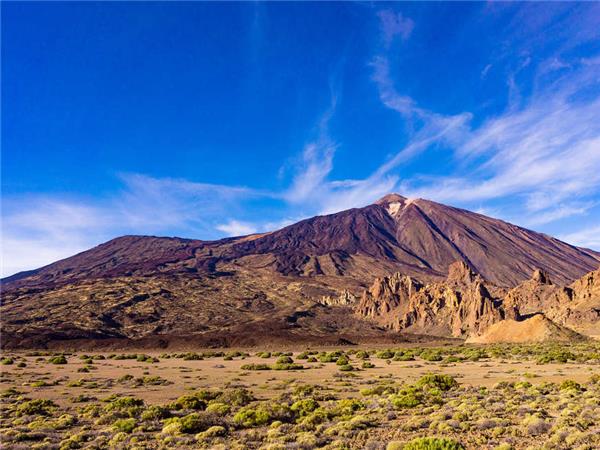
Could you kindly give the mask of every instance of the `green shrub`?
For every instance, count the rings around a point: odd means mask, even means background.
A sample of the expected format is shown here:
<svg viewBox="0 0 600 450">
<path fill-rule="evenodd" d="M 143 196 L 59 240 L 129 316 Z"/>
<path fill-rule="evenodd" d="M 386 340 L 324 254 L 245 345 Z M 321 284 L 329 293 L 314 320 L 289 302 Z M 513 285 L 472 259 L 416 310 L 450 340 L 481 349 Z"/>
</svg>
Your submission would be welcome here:
<svg viewBox="0 0 600 450">
<path fill-rule="evenodd" d="M 455 356 L 449 356 L 442 360 L 444 364 L 457 363 L 462 361 L 462 358 Z"/>
<path fill-rule="evenodd" d="M 402 446 L 402 450 L 463 450 L 466 448 L 456 441 L 450 439 L 444 438 L 439 438 L 425 437 L 423 438 L 417 438 L 410 441 Z"/>
<path fill-rule="evenodd" d="M 215 399 L 219 402 L 234 406 L 244 406 L 255 400 L 252 393 L 246 389 L 242 388 L 237 388 L 224 391 L 212 398 L 204 397 L 204 399 L 209 400 Z"/>
<path fill-rule="evenodd" d="M 412 408 L 422 404 L 424 401 L 424 394 L 420 389 L 416 389 L 415 387 L 410 386 L 400 390 L 398 393 L 390 395 L 389 399 L 393 407 L 397 409 Z"/>
<path fill-rule="evenodd" d="M 348 364 L 344 364 L 344 365 L 339 366 L 339 370 L 344 372 L 348 372 L 356 370 L 355 369 L 352 365 Z"/>
<path fill-rule="evenodd" d="M 363 361 L 362 366 L 363 369 L 367 369 L 374 368 L 375 366 L 374 364 L 368 361 Z"/>
<path fill-rule="evenodd" d="M 274 421 L 288 422 L 292 420 L 294 415 L 288 405 L 277 403 L 263 403 L 265 402 L 254 405 L 249 405 L 244 407 L 234 415 L 233 420 L 237 425 L 248 428 L 262 426 Z"/>
<path fill-rule="evenodd" d="M 180 431 L 183 433 L 196 433 L 204 431 L 213 426 L 220 424 L 222 420 L 216 415 L 211 413 L 203 412 L 198 413 L 193 413 L 185 416 L 181 418 L 181 424 Z"/>
<path fill-rule="evenodd" d="M 312 398 L 308 398 L 301 400 L 299 400 L 292 404 L 291 409 L 298 417 L 305 417 L 311 413 L 319 407 L 319 403 Z"/>
<path fill-rule="evenodd" d="M 268 410 L 263 408 L 252 408 L 246 407 L 237 412 L 234 416 L 233 419 L 234 422 L 239 425 L 247 428 L 251 427 L 255 427 L 265 425 L 271 420 L 271 416 Z"/>
<path fill-rule="evenodd" d="M 119 432 L 130 433 L 134 430 L 137 425 L 136 420 L 133 418 L 129 418 L 125 419 L 120 419 L 116 421 L 113 423 L 113 427 L 115 430 Z"/>
<path fill-rule="evenodd" d="M 359 359 L 363 360 L 365 359 L 369 359 L 369 353 L 363 350 L 359 350 L 355 355 L 356 358 Z"/>
<path fill-rule="evenodd" d="M 59 365 L 60 364 L 67 364 L 67 358 L 63 355 L 58 355 L 48 359 L 49 364 L 50 363 Z"/>
<path fill-rule="evenodd" d="M 294 362 L 292 358 L 289 356 L 285 355 L 277 358 L 276 363 L 279 364 L 291 364 Z"/>
<path fill-rule="evenodd" d="M 278 363 L 274 365 L 273 364 L 272 369 L 277 370 L 303 370 L 304 366 L 300 364 L 296 363 Z"/>
<path fill-rule="evenodd" d="M 430 389 L 435 388 L 441 391 L 447 391 L 458 386 L 458 382 L 452 377 L 448 375 L 433 374 L 429 374 L 423 376 L 417 381 L 416 386 L 426 389 Z"/>
<path fill-rule="evenodd" d="M 337 359 L 336 364 L 340 366 L 348 365 L 349 363 L 349 359 L 346 357 L 348 356 L 343 355 Z"/>
<path fill-rule="evenodd" d="M 135 385 L 139 386 L 158 385 L 166 385 L 173 384 L 173 383 L 159 376 L 143 376 L 145 377 L 140 377 L 135 379 Z"/>
<path fill-rule="evenodd" d="M 162 420 L 170 417 L 171 414 L 168 408 L 161 406 L 156 405 L 152 405 L 142 412 L 141 416 L 140 416 L 142 420 L 148 421 L 153 420 Z"/>
<path fill-rule="evenodd" d="M 219 402 L 213 402 L 215 403 L 211 403 L 207 406 L 206 411 L 209 412 L 214 413 L 220 416 L 224 416 L 228 414 L 231 411 L 231 407 L 227 404 Z"/>
<path fill-rule="evenodd" d="M 0 360 L 0 364 L 5 365 L 11 365 L 15 362 L 14 361 L 13 359 L 9 357 L 5 357 Z"/>
<path fill-rule="evenodd" d="M 406 351 L 399 351 L 395 352 L 393 359 L 395 361 L 412 361 L 414 360 L 414 356 L 412 352 L 408 350 L 404 350 Z"/>
<path fill-rule="evenodd" d="M 222 426 L 215 425 L 210 427 L 206 431 L 199 433 L 195 436 L 198 441 L 202 441 L 208 439 L 216 437 L 227 436 L 227 429 Z"/>
<path fill-rule="evenodd" d="M 337 351 L 332 352 L 319 354 L 319 361 L 325 363 L 336 362 L 343 354 L 344 353 Z"/>
<path fill-rule="evenodd" d="M 440 352 L 435 350 L 429 350 L 429 349 L 422 352 L 421 351 L 420 357 L 424 360 L 434 362 L 441 361 L 444 359 L 443 358 Z"/>
<path fill-rule="evenodd" d="M 224 392 L 217 390 L 212 390 L 202 389 L 198 391 L 196 391 L 194 395 L 201 400 L 208 402 L 218 398 L 219 397 L 225 394 Z"/>
<path fill-rule="evenodd" d="M 206 402 L 201 399 L 195 394 L 185 395 L 180 397 L 172 403 L 172 408 L 178 410 L 204 410 L 206 407 Z"/>
<path fill-rule="evenodd" d="M 353 416 L 355 411 L 365 409 L 365 404 L 359 400 L 355 399 L 343 399 L 338 401 L 335 407 L 331 411 L 332 415 L 349 418 Z"/>
<path fill-rule="evenodd" d="M 271 366 L 267 364 L 262 363 L 260 364 L 253 363 L 251 364 L 245 364 L 241 366 L 242 371 L 243 370 L 256 370 L 254 371 L 261 370 L 271 370 Z"/>
<path fill-rule="evenodd" d="M 394 357 L 395 353 L 391 350 L 387 349 L 388 350 L 383 350 L 376 353 L 376 357 L 380 359 L 390 359 Z"/>
<path fill-rule="evenodd" d="M 18 406 L 15 411 L 17 416 L 37 415 L 50 416 L 57 407 L 57 406 L 53 401 L 46 399 L 36 399 L 32 400 L 26 401 Z"/>
<path fill-rule="evenodd" d="M 117 397 L 110 399 L 108 404 L 104 407 L 104 411 L 112 413 L 123 418 L 128 417 L 137 417 L 143 412 L 144 408 L 144 400 L 132 397 Z"/>
<path fill-rule="evenodd" d="M 566 380 L 562 382 L 560 386 L 560 390 L 570 390 L 577 391 L 579 392 L 583 390 L 582 386 L 578 383 L 572 380 Z"/>
<path fill-rule="evenodd" d="M 574 354 L 570 352 L 565 350 L 556 349 L 547 352 L 539 357 L 537 361 L 538 364 L 545 364 L 554 362 L 559 363 L 566 363 L 570 360 L 575 360 L 576 358 Z"/>
</svg>

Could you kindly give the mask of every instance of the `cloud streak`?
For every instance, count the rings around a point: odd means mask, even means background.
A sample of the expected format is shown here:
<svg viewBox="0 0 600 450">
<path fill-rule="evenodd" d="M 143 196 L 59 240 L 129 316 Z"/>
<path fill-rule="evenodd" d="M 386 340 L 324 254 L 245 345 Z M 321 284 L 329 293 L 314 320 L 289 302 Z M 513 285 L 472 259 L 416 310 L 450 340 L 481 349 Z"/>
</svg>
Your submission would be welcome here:
<svg viewBox="0 0 600 450">
<path fill-rule="evenodd" d="M 2 277 L 19 271 L 32 269 L 75 254 L 119 235 L 128 234 L 169 234 L 175 230 L 182 234 L 205 235 L 214 235 L 216 221 L 232 211 L 243 201 L 266 194 L 248 188 L 198 183 L 177 179 L 160 179 L 138 174 L 124 174 L 120 176 L 123 185 L 122 191 L 103 199 L 89 199 L 53 196 L 33 196 L 4 199 L 2 215 Z M 233 231 L 236 221 L 223 225 L 222 232 Z M 249 231 L 248 226 L 242 229 L 238 223 L 238 231 Z"/>
<path fill-rule="evenodd" d="M 411 19 L 403 16 L 401 12 L 396 13 L 396 12 L 389 10 L 382 10 L 377 13 L 381 23 L 381 31 L 384 43 L 387 49 L 398 35 L 404 40 L 409 38 L 414 28 L 414 21 Z"/>
</svg>

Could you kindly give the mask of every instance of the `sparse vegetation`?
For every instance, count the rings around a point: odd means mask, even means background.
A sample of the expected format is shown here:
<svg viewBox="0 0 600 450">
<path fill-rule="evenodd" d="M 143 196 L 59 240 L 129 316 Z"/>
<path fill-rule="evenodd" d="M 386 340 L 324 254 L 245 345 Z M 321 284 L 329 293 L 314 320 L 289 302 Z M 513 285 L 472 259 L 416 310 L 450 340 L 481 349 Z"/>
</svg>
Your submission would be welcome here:
<svg viewBox="0 0 600 450">
<path fill-rule="evenodd" d="M 157 358 L 151 354 L 82 355 L 65 353 L 5 354 L 14 363 L 3 366 L 0 429 L 4 448 L 286 448 L 377 448 L 419 450 L 451 450 L 475 448 L 502 450 L 534 448 L 600 448 L 600 438 L 596 432 L 600 417 L 600 362 L 595 356 L 600 351 L 600 344 L 587 343 L 570 346 L 567 353 L 557 345 L 495 345 L 484 347 L 454 346 L 432 348 L 348 349 L 298 352 L 269 352 L 207 351 L 187 353 L 164 353 Z M 63 356 L 70 364 L 48 364 L 50 359 Z M 82 367 L 94 366 L 93 375 L 77 372 Z M 471 370 L 486 375 L 474 379 Z M 27 364 L 25 372 L 17 367 L 20 362 Z M 553 360 L 538 366 L 541 358 Z"/>
</svg>

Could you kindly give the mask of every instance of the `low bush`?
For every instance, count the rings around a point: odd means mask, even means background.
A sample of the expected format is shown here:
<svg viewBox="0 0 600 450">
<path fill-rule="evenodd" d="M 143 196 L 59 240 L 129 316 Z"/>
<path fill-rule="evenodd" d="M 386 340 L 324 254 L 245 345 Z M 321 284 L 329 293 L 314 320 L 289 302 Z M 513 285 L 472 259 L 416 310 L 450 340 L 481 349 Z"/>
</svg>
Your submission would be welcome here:
<svg viewBox="0 0 600 450">
<path fill-rule="evenodd" d="M 417 381 L 416 386 L 422 388 L 427 389 L 431 389 L 433 388 L 438 389 L 441 391 L 447 391 L 454 388 L 458 386 L 458 382 L 452 377 L 448 375 L 433 374 L 429 374 L 422 377 Z"/>
<path fill-rule="evenodd" d="M 440 352 L 436 350 L 432 350 L 426 349 L 428 350 L 425 350 L 419 355 L 421 359 L 426 360 L 424 361 L 436 362 L 444 360 Z"/>
<path fill-rule="evenodd" d="M 57 405 L 51 400 L 45 399 L 33 399 L 35 400 L 30 400 L 18 405 L 15 412 L 17 416 L 37 415 L 50 416 L 57 409 Z"/>
<path fill-rule="evenodd" d="M 262 402 L 256 405 L 249 405 L 244 407 L 234 415 L 233 420 L 237 425 L 246 428 L 262 426 L 274 421 L 289 422 L 293 419 L 294 414 L 288 405 L 272 402 Z"/>
<path fill-rule="evenodd" d="M 130 433 L 134 430 L 137 425 L 136 420 L 133 418 L 129 418 L 125 419 L 120 419 L 114 422 L 113 425 L 113 429 L 114 429 L 119 432 Z"/>
<path fill-rule="evenodd" d="M 171 404 L 171 407 L 176 410 L 204 410 L 207 406 L 206 402 L 198 397 L 197 395 L 192 394 L 190 395 L 185 395 L 180 397 Z"/>
<path fill-rule="evenodd" d="M 300 364 L 296 363 L 278 363 L 274 365 L 273 364 L 272 369 L 277 370 L 303 370 L 304 366 Z"/>
<path fill-rule="evenodd" d="M 251 370 L 255 371 L 262 370 L 271 370 L 271 366 L 267 364 L 262 363 L 260 364 L 253 363 L 251 364 L 245 364 L 241 366 L 242 371 L 243 370 Z"/>
<path fill-rule="evenodd" d="M 398 393 L 390 395 L 389 399 L 393 407 L 397 409 L 412 408 L 421 405 L 424 401 L 425 396 L 422 390 L 416 388 L 411 386 L 407 386 L 409 387 L 402 388 Z"/>
<path fill-rule="evenodd" d="M 142 412 L 140 418 L 145 421 L 156 420 L 162 420 L 170 417 L 171 415 L 170 410 L 165 407 L 156 405 L 152 405 Z"/>
<path fill-rule="evenodd" d="M 48 361 L 49 363 L 54 364 L 60 365 L 69 363 L 68 362 L 67 359 L 64 355 L 59 355 L 49 358 Z"/>
<path fill-rule="evenodd" d="M 376 357 L 380 359 L 390 359 L 394 357 L 395 354 L 396 353 L 391 350 L 387 349 L 388 350 L 383 350 L 376 353 Z"/>
<path fill-rule="evenodd" d="M 388 445 L 388 450 L 396 448 L 404 450 L 465 450 L 464 446 L 458 442 L 451 439 L 443 438 L 424 437 L 414 439 L 406 443 L 400 447 L 391 447 Z"/>
</svg>

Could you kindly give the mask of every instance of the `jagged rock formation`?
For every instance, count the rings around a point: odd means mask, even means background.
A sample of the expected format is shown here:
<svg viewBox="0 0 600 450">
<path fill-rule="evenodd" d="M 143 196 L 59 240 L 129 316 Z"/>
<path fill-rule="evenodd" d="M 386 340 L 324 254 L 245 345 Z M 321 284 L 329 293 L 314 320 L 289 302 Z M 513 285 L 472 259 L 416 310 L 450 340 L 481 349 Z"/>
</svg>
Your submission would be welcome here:
<svg viewBox="0 0 600 450">
<path fill-rule="evenodd" d="M 511 330 L 531 330 L 536 327 L 540 328 L 532 337 L 532 341 L 545 336 L 549 339 L 573 336 L 578 333 L 593 336 L 600 334 L 600 270 L 591 272 L 567 287 L 553 285 L 545 271 L 535 270 L 531 278 L 508 292 L 486 281 L 479 275 L 475 273 L 463 262 L 458 261 L 450 266 L 446 282 L 423 284 L 409 277 L 396 273 L 391 277 L 377 278 L 371 287 L 364 292 L 355 310 L 358 315 L 369 318 L 381 325 L 394 330 L 442 336 L 469 337 L 473 343 L 482 335 L 486 336 L 484 340 L 490 341 Z M 571 330 L 570 334 L 563 330 Z"/>
<path fill-rule="evenodd" d="M 552 284 L 547 274 L 539 270 L 534 273 L 531 279 L 518 285 L 508 293 L 503 302 L 504 308 L 508 311 L 513 310 L 519 313 L 508 316 L 516 319 L 525 318 L 534 314 L 543 314 L 549 319 L 560 325 L 566 326 L 587 335 L 600 335 L 600 275 L 600 269 L 582 276 L 583 277 L 568 286 L 559 286 Z"/>
<path fill-rule="evenodd" d="M 488 290 L 482 277 L 476 274 L 461 260 L 449 266 L 449 273 L 445 282 L 424 285 L 416 280 L 398 273 L 388 278 L 378 278 L 370 289 L 364 292 L 356 311 L 359 315 L 369 317 L 384 326 L 395 330 L 441 336 L 463 337 L 469 334 L 478 334 L 495 322 L 503 318 L 503 311 L 495 305 L 495 301 Z"/>
<path fill-rule="evenodd" d="M 509 291 L 504 299 L 503 304 L 506 310 L 518 312 L 514 314 L 509 314 L 512 318 L 517 319 L 539 313 L 543 313 L 552 320 L 572 299 L 572 290 L 568 287 L 562 287 L 554 285 L 546 273 L 538 269 L 533 274 L 531 278 Z"/>
</svg>

